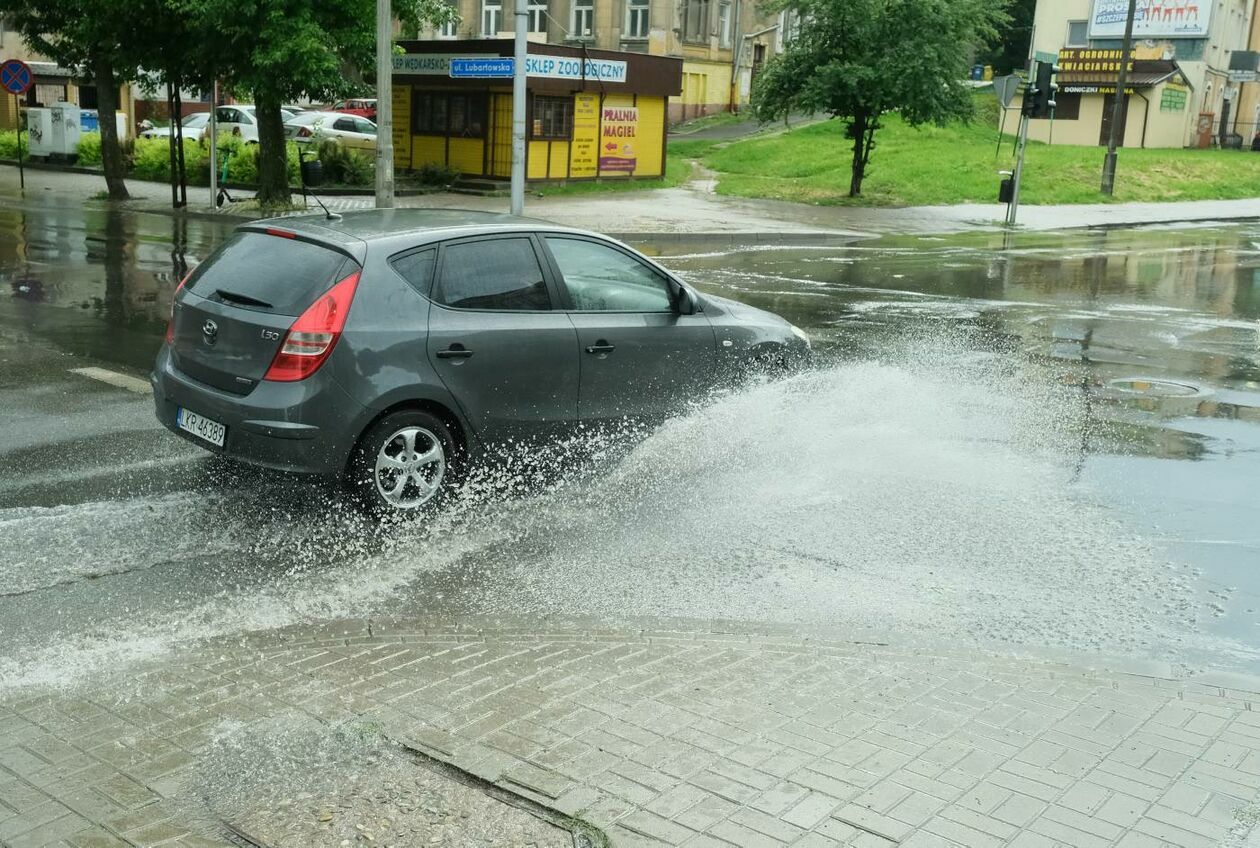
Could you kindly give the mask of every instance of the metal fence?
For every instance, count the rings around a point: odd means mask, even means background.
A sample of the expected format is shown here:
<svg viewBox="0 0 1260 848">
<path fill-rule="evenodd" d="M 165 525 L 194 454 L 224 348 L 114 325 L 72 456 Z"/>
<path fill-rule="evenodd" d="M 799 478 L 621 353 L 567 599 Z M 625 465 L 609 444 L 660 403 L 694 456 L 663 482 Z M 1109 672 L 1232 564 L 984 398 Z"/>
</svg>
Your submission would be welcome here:
<svg viewBox="0 0 1260 848">
<path fill-rule="evenodd" d="M 1260 124 L 1253 122 L 1234 121 L 1230 120 L 1224 128 L 1219 120 L 1214 128 L 1212 140 L 1212 146 L 1233 149 L 1251 150 L 1254 142 L 1260 132 Z"/>
</svg>

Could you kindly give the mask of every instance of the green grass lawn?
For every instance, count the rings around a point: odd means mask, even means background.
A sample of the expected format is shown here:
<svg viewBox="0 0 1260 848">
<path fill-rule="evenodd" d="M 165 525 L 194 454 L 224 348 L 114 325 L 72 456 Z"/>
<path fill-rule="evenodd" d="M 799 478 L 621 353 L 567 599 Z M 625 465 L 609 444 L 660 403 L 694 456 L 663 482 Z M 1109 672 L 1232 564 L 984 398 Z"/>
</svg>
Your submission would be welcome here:
<svg viewBox="0 0 1260 848">
<path fill-rule="evenodd" d="M 768 198 L 820 204 L 883 206 L 995 203 L 1000 179 L 996 171 L 1012 168 L 1011 139 L 1007 137 L 996 160 L 997 127 L 990 107 L 973 123 L 911 128 L 895 114 L 885 117 L 868 170 L 861 199 L 848 198 L 852 149 L 840 121 L 827 121 L 777 135 L 724 144 L 678 141 L 670 143 L 671 159 L 693 157 L 719 173 L 718 193 L 743 197 Z M 1123 149 L 1120 153 L 1114 202 L 1228 199 L 1260 196 L 1260 154 L 1242 151 L 1161 149 L 1157 150 Z M 1029 143 L 1020 202 L 1034 204 L 1060 204 L 1106 202 L 1099 188 L 1104 151 L 1101 147 L 1051 146 Z"/>
</svg>

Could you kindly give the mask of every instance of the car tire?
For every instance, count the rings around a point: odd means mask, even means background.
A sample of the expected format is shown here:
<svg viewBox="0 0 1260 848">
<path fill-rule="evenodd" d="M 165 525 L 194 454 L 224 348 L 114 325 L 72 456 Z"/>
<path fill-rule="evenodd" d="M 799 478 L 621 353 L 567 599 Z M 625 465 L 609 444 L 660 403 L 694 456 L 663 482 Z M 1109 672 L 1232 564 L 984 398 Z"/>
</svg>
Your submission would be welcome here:
<svg viewBox="0 0 1260 848">
<path fill-rule="evenodd" d="M 460 448 L 446 424 L 437 416 L 422 410 L 404 410 L 388 414 L 371 426 L 359 440 L 350 461 L 346 481 L 355 502 L 370 515 L 383 519 L 403 519 L 431 515 L 450 497 L 463 466 Z"/>
</svg>

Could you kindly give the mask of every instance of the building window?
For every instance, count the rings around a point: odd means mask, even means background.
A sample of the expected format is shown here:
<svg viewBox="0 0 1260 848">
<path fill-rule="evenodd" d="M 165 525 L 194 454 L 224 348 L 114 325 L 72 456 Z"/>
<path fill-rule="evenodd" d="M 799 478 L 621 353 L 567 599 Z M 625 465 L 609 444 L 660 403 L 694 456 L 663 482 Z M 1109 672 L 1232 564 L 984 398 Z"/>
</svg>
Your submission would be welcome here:
<svg viewBox="0 0 1260 848">
<path fill-rule="evenodd" d="M 571 97 L 535 96 L 533 102 L 531 136 L 536 139 L 569 140 L 572 134 L 574 101 Z"/>
<path fill-rule="evenodd" d="M 1069 48 L 1080 48 L 1088 46 L 1088 21 L 1083 20 L 1067 21 L 1067 36 L 1065 46 Z"/>
<path fill-rule="evenodd" d="M 502 0 L 482 0 L 482 33 L 486 36 L 494 36 L 502 29 Z"/>
<path fill-rule="evenodd" d="M 594 0 L 573 0 L 571 17 L 570 38 L 586 38 L 593 36 L 593 19 L 594 13 L 593 4 Z"/>
<path fill-rule="evenodd" d="M 779 24 L 776 34 L 776 52 L 780 52 L 789 44 L 798 37 L 800 33 L 801 19 L 799 13 L 791 10 L 784 10 L 779 17 Z"/>
<path fill-rule="evenodd" d="M 649 33 L 650 15 L 649 9 L 650 5 L 649 0 L 627 0 L 625 32 L 624 37 L 631 39 L 640 39 L 647 38 Z"/>
<path fill-rule="evenodd" d="M 696 43 L 702 43 L 707 41 L 709 36 L 708 28 L 709 8 L 709 0 L 684 0 L 682 28 L 684 41 Z"/>
<path fill-rule="evenodd" d="M 718 22 L 719 44 L 720 48 L 730 48 L 732 35 L 731 30 L 731 3 L 725 0 L 719 2 L 718 11 Z"/>
<path fill-rule="evenodd" d="M 458 33 L 458 28 L 461 22 L 457 12 L 451 19 L 439 26 L 437 33 L 437 37 L 443 39 L 452 39 L 457 37 Z M 455 11 L 457 11 L 456 3 L 452 0 L 448 0 L 448 5 Z"/>
<path fill-rule="evenodd" d="M 487 102 L 484 95 L 443 92 L 430 92 L 412 89 L 412 134 L 484 138 L 487 119 Z"/>
<path fill-rule="evenodd" d="M 529 0 L 527 9 L 528 15 L 528 32 L 533 33 L 541 33 L 545 34 L 547 31 L 547 19 L 548 5 L 547 0 Z"/>
</svg>

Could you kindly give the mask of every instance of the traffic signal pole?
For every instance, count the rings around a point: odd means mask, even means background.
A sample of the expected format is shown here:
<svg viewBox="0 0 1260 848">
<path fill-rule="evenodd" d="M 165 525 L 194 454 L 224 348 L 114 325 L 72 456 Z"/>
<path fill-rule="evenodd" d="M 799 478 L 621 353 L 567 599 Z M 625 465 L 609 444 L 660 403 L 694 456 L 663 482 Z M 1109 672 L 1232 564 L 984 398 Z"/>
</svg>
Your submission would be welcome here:
<svg viewBox="0 0 1260 848">
<path fill-rule="evenodd" d="M 1021 183 L 1030 118 L 1021 111 L 1021 115 L 1017 146 L 1017 157 L 1012 180 L 1012 198 L 1007 211 L 1007 226 L 1015 227 L 1018 210 Z"/>
</svg>

